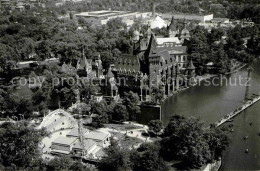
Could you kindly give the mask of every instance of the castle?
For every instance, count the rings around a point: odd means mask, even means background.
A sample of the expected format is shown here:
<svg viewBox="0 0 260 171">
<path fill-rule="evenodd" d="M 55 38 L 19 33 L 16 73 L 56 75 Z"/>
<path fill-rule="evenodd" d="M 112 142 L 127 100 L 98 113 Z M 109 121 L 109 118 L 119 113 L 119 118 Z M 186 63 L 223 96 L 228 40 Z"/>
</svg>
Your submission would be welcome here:
<svg viewBox="0 0 260 171">
<path fill-rule="evenodd" d="M 132 38 L 133 50 L 131 54 L 122 54 L 103 76 L 103 72 L 102 62 L 99 55 L 97 55 L 96 60 L 86 59 L 83 50 L 83 56 L 78 62 L 76 68 L 78 75 L 96 79 L 97 78 L 108 83 L 101 86 L 103 95 L 115 98 L 120 94 L 126 91 L 132 91 L 138 93 L 140 96 L 141 101 L 150 101 L 152 97 L 152 90 L 155 88 L 161 88 L 165 96 L 166 96 L 178 90 L 183 84 L 184 77 L 190 79 L 194 77 L 195 73 L 195 69 L 192 60 L 188 60 L 187 47 L 182 45 L 185 40 L 189 40 L 190 36 L 189 32 L 186 27 L 186 21 L 182 28 L 175 21 L 173 17 L 170 24 L 167 28 L 169 37 L 165 37 L 155 36 L 151 29 L 148 25 L 146 32 L 142 34 L 138 30 L 134 30 Z"/>
<path fill-rule="evenodd" d="M 151 100 L 151 90 L 154 88 L 162 87 L 164 94 L 169 95 L 180 88 L 179 78 L 184 76 L 189 79 L 195 76 L 195 68 L 192 61 L 188 62 L 187 47 L 181 45 L 185 40 L 190 38 L 189 32 L 186 27 L 186 22 L 181 30 L 177 25 L 173 18 L 168 28 L 169 37 L 163 37 L 155 36 L 150 27 L 149 26 L 146 32 L 142 34 L 137 30 L 134 31 L 132 39 L 133 45 L 133 54 L 123 54 L 115 63 L 112 69 L 112 76 L 110 72 L 110 77 L 114 77 L 117 81 L 116 88 L 120 95 L 125 91 L 134 91 L 140 95 L 141 100 Z"/>
</svg>

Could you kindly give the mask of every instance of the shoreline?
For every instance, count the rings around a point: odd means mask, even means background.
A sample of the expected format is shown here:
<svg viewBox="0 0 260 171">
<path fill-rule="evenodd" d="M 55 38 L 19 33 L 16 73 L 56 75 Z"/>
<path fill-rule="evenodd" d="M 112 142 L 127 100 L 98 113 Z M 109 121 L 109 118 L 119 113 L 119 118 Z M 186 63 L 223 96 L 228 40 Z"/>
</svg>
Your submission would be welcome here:
<svg viewBox="0 0 260 171">
<path fill-rule="evenodd" d="M 162 100 L 161 104 L 158 104 L 161 106 L 163 102 L 174 95 L 178 94 L 186 90 L 199 84 L 203 81 L 205 81 L 207 79 L 212 78 L 218 76 L 214 74 L 206 74 L 201 76 L 197 76 L 195 77 L 196 81 L 196 84 L 188 86 L 187 86 L 180 88 L 172 93 L 171 93 L 164 98 Z"/>
<path fill-rule="evenodd" d="M 189 86 L 182 88 L 179 89 L 174 92 L 169 94 L 167 97 L 163 98 L 163 99 L 160 105 L 160 107 L 162 103 L 170 97 L 176 94 L 183 92 L 183 91 L 188 89 L 199 84 L 203 81 L 207 80 L 207 79 L 215 77 L 219 75 L 220 74 L 206 74 L 201 76 L 197 76 L 195 77 L 196 79 L 196 84 L 194 85 Z M 240 66 L 234 70 L 230 72 L 222 74 L 225 75 L 227 75 L 235 73 L 248 65 L 248 63 L 243 63 L 245 64 L 241 64 L 241 66 Z"/>
<path fill-rule="evenodd" d="M 244 64 L 240 66 L 234 70 L 226 73 L 223 74 L 226 75 L 227 75 L 235 73 L 241 69 L 248 65 L 248 63 L 244 63 Z"/>
</svg>

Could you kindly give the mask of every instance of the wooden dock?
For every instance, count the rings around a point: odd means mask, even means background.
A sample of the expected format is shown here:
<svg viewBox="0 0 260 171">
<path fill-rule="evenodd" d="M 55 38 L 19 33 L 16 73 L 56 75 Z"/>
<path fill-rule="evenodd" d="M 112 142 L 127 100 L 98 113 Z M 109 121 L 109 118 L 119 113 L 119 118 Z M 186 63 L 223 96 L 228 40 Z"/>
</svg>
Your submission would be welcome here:
<svg viewBox="0 0 260 171">
<path fill-rule="evenodd" d="M 246 102 L 239 108 L 232 112 L 228 114 L 223 118 L 220 120 L 216 122 L 215 122 L 214 126 L 217 127 L 221 126 L 223 124 L 231 119 L 240 113 L 254 104 L 260 100 L 260 96 L 256 96 L 251 99 L 253 100 L 249 100 Z"/>
</svg>

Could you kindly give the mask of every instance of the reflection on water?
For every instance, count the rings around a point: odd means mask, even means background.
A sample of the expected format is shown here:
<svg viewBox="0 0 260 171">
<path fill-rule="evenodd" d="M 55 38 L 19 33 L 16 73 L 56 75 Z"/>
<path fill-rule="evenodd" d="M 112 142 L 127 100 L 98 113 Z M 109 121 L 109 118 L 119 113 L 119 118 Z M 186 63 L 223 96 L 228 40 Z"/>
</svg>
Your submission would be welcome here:
<svg viewBox="0 0 260 171">
<path fill-rule="evenodd" d="M 200 117 L 208 125 L 216 121 L 237 108 L 241 106 L 246 96 L 250 97 L 254 93 L 258 94 L 260 91 L 260 62 L 258 61 L 252 64 L 253 70 L 251 74 L 251 78 L 249 87 L 244 86 L 245 80 L 243 80 L 243 84 L 239 84 L 239 77 L 246 78 L 248 74 L 247 67 L 227 77 L 231 84 L 225 84 L 218 86 L 211 85 L 209 86 L 202 85 L 193 87 L 172 97 L 165 101 L 162 107 L 162 119 L 165 125 L 169 120 L 170 116 L 173 114 L 180 114 L 186 116 L 190 116 L 192 115 Z M 231 146 L 225 153 L 223 157 L 223 163 L 222 170 L 235 170 L 239 169 L 246 170 L 260 170 L 260 136 L 257 135 L 260 133 L 260 101 L 248 109 L 241 113 L 241 114 L 234 118 L 234 131 L 231 135 L 232 141 Z M 243 140 L 243 136 L 248 136 L 248 140 Z M 215 79 L 214 83 L 220 83 L 220 80 Z M 245 151 L 248 147 L 250 153 L 246 154 Z M 252 122 L 252 127 L 248 124 Z"/>
</svg>

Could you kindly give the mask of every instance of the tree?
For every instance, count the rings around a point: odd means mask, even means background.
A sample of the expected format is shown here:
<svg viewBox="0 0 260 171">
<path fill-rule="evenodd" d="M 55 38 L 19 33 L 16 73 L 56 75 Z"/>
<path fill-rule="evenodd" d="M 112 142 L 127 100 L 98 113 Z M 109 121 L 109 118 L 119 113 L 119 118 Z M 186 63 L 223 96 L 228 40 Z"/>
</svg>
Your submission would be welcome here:
<svg viewBox="0 0 260 171">
<path fill-rule="evenodd" d="M 50 98 L 48 93 L 44 93 L 42 89 L 41 88 L 35 91 L 37 92 L 34 92 L 32 98 L 32 102 L 34 110 L 41 112 L 43 112 L 44 114 L 44 112 L 47 108 L 47 103 Z"/>
<path fill-rule="evenodd" d="M 126 106 L 127 111 L 129 115 L 129 120 L 134 121 L 137 119 L 139 114 L 141 113 L 140 108 L 138 105 L 139 103 L 139 99 L 138 94 L 134 93 L 131 91 L 128 93 L 125 92 L 124 95 L 123 99 L 122 104 Z"/>
<path fill-rule="evenodd" d="M 64 170 L 68 170 L 70 167 L 71 164 L 72 166 L 72 161 L 69 157 L 65 156 L 61 156 L 63 157 L 56 157 L 48 162 L 47 166 L 47 170 L 54 171 Z"/>
<path fill-rule="evenodd" d="M 178 166 L 182 169 L 189 169 L 198 168 L 205 164 L 206 164 L 218 158 L 226 147 L 228 146 L 228 138 L 226 132 L 222 130 L 208 130 L 203 127 L 203 123 L 197 118 L 192 116 L 186 119 L 182 116 L 178 115 L 173 115 L 170 120 L 169 124 L 165 128 L 162 141 L 160 142 L 161 146 L 160 152 L 164 159 L 169 160 L 180 160 L 183 162 Z"/>
<path fill-rule="evenodd" d="M 49 40 L 45 40 L 40 42 L 36 45 L 36 52 L 41 59 L 44 60 L 45 60 L 45 59 L 50 57 L 52 43 L 53 42 Z"/>
<path fill-rule="evenodd" d="M 159 155 L 160 146 L 156 143 L 147 143 L 143 144 L 136 150 L 131 151 L 130 160 L 132 164 L 132 169 L 135 171 L 166 171 L 169 169 L 164 161 Z"/>
<path fill-rule="evenodd" d="M 202 123 L 200 123 L 198 119 L 194 117 L 190 117 L 189 119 L 182 120 L 184 121 L 179 124 L 179 127 L 174 127 L 178 125 L 178 124 L 180 117 L 174 117 L 178 120 L 176 121 L 173 120 L 169 122 L 173 122 L 176 124 L 170 124 L 173 133 L 169 136 L 163 138 L 161 142 L 161 153 L 164 158 L 168 160 L 180 160 L 182 161 L 182 165 L 190 169 L 193 168 L 198 168 L 205 164 L 210 160 L 211 156 L 210 150 L 206 140 L 203 138 L 203 134 Z"/>
<path fill-rule="evenodd" d="M 98 165 L 98 169 L 102 171 L 127 171 L 131 169 L 130 166 L 129 151 L 125 149 L 120 148 L 117 143 L 113 140 L 112 139 L 111 144 L 108 148 L 104 149 L 105 151 L 105 156 L 101 159 L 99 164 Z"/>
<path fill-rule="evenodd" d="M 17 171 L 18 170 L 24 170 L 22 169 L 18 169 L 19 168 L 23 168 L 25 169 L 31 166 L 32 162 L 37 160 L 40 156 L 38 145 L 40 141 L 43 136 L 46 136 L 46 132 L 43 130 L 37 130 L 32 127 L 28 126 L 28 122 L 21 122 L 17 123 L 5 123 L 0 126 L 0 163 L 5 167 L 9 167 L 13 166 L 17 167 Z"/>
<path fill-rule="evenodd" d="M 16 116 L 17 118 L 21 117 L 19 116 L 20 114 L 24 115 L 24 118 L 30 118 L 32 116 L 33 108 L 31 99 L 23 98 L 25 97 L 18 96 L 18 94 L 16 94 L 8 92 L 7 96 L 5 97 L 5 101 L 4 110 L 5 110 L 7 114 Z"/>
<path fill-rule="evenodd" d="M 204 134 L 204 136 L 209 146 L 211 153 L 211 157 L 212 155 L 211 161 L 215 160 L 219 160 L 220 156 L 221 158 L 222 156 L 223 151 L 227 148 L 230 142 L 230 140 L 228 136 L 227 137 L 228 131 L 225 127 L 221 129 L 217 128 L 213 129 L 211 129 Z"/>
<path fill-rule="evenodd" d="M 83 101 L 87 103 L 89 103 L 90 99 L 91 101 L 92 96 L 96 94 L 98 92 L 99 88 L 100 87 L 87 83 L 82 83 L 82 85 L 79 90 L 80 90 L 80 94 L 82 98 Z"/>
<path fill-rule="evenodd" d="M 114 111 L 112 116 L 113 120 L 119 121 L 121 122 L 125 121 L 129 119 L 129 114 L 125 106 L 120 104 L 118 104 L 114 107 Z"/>
<path fill-rule="evenodd" d="M 73 162 L 70 166 L 70 169 L 68 170 L 75 171 L 89 171 L 92 169 L 86 168 L 87 167 L 83 165 L 82 162 L 78 161 L 75 161 L 77 162 Z"/>
<path fill-rule="evenodd" d="M 121 29 L 122 28 L 126 28 L 126 24 L 124 23 L 123 23 L 122 19 L 118 18 L 114 18 L 116 19 L 112 19 L 107 22 L 107 24 L 108 28 L 114 31 L 115 30 Z"/>
<path fill-rule="evenodd" d="M 216 41 L 220 41 L 222 37 L 222 35 L 223 37 L 225 33 L 223 29 L 221 28 L 213 28 L 209 34 L 208 37 L 209 37 L 208 40 L 209 38 L 208 42 L 210 43 L 214 43 Z"/>
<path fill-rule="evenodd" d="M 157 136 L 158 134 L 163 128 L 163 126 L 162 121 L 158 120 L 151 120 L 148 124 L 149 129 L 155 133 Z"/>
<path fill-rule="evenodd" d="M 153 102 L 157 104 L 162 102 L 162 101 L 164 97 L 164 92 L 162 88 L 162 86 L 158 86 L 160 87 L 152 87 L 152 89 L 151 93 L 153 96 Z"/>
</svg>

